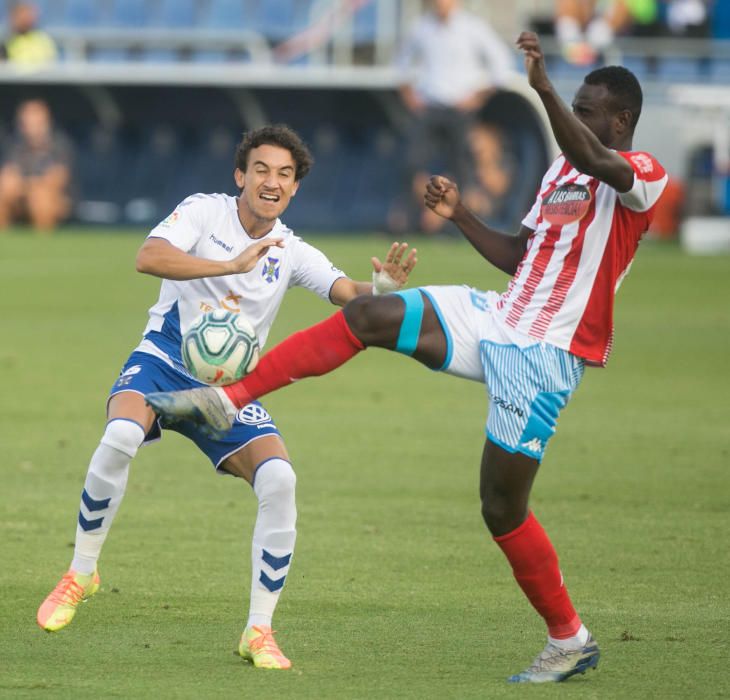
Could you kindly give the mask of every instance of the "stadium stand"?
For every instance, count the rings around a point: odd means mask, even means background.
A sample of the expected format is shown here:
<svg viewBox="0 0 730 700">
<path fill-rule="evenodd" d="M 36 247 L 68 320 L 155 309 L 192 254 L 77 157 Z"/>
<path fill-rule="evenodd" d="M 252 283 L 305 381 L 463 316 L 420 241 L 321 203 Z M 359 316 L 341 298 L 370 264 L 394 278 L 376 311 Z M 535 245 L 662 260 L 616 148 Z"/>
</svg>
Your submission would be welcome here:
<svg viewBox="0 0 730 700">
<path fill-rule="evenodd" d="M 66 0 L 64 13 L 61 19 L 61 23 L 66 26 L 80 28 L 98 26 L 107 21 L 102 12 L 103 4 L 92 0 Z"/>
<path fill-rule="evenodd" d="M 5 104 L 0 106 L 0 135 L 12 128 L 11 111 L 16 102 L 39 88 L 49 95 L 56 114 L 78 144 L 78 218 L 90 222 L 151 223 L 193 189 L 231 191 L 231 152 L 242 130 L 265 121 L 288 121 L 311 141 L 318 163 L 306 183 L 307 197 L 297 198 L 291 210 L 298 226 L 332 230 L 381 227 L 396 189 L 394 160 L 400 158 L 402 119 L 394 92 L 399 78 L 391 66 L 394 48 L 425 0 L 37 0 L 43 26 L 60 45 L 62 62 L 42 75 L 19 78 L 0 69 Z M 715 2 L 710 27 L 712 40 L 620 37 L 603 56 L 607 62 L 623 64 L 634 70 L 653 95 L 663 84 L 706 83 L 725 89 L 730 83 L 730 2 Z M 501 96 L 484 118 L 500 127 L 517 168 L 509 195 L 499 215 L 509 227 L 528 204 L 552 146 L 545 143 L 539 115 L 519 94 Z M 525 0 L 503 5 L 464 1 L 473 9 L 487 13 L 497 26 L 507 26 L 507 14 L 521 26 L 528 9 L 538 4 Z M 564 61 L 556 42 L 544 36 L 550 70 L 561 86 L 574 86 L 587 71 Z M 11 0 L 0 0 L 3 17 Z"/>
<path fill-rule="evenodd" d="M 155 24 L 155 14 L 148 0 L 113 0 L 109 17 L 109 25 L 123 27 L 140 27 Z"/>
<path fill-rule="evenodd" d="M 164 27 L 169 29 L 192 28 L 196 25 L 198 17 L 198 2 L 195 0 L 161 0 L 156 21 L 148 21 L 148 26 L 157 26 Z"/>
</svg>

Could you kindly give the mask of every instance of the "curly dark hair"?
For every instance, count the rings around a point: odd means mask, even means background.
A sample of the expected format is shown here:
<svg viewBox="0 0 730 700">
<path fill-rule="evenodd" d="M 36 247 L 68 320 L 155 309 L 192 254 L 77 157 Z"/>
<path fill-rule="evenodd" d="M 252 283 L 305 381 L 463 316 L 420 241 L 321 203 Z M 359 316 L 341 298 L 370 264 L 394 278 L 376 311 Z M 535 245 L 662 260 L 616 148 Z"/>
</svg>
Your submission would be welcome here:
<svg viewBox="0 0 730 700">
<path fill-rule="evenodd" d="M 235 157 L 235 167 L 245 172 L 248 164 L 248 158 L 251 150 L 263 145 L 271 145 L 280 147 L 289 151 L 296 165 L 295 180 L 299 181 L 307 175 L 313 165 L 314 159 L 306 144 L 296 132 L 284 123 L 266 126 L 244 133 L 243 137 L 236 150 Z"/>
<path fill-rule="evenodd" d="M 643 99 L 642 89 L 635 75 L 629 70 L 621 66 L 606 66 L 593 71 L 585 77 L 584 83 L 590 85 L 604 85 L 612 96 L 616 111 L 629 110 L 632 115 L 631 127 L 635 128 L 641 114 Z"/>
</svg>

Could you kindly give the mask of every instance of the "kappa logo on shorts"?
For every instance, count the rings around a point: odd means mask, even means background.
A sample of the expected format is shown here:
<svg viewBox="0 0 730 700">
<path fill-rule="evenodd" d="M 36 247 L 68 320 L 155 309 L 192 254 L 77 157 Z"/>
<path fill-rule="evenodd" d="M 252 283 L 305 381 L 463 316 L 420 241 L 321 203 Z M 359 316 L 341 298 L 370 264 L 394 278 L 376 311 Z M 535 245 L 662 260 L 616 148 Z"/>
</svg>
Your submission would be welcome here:
<svg viewBox="0 0 730 700">
<path fill-rule="evenodd" d="M 543 449 L 543 444 L 538 438 L 534 438 L 529 441 L 522 443 L 521 446 L 535 453 L 540 453 Z"/>
<path fill-rule="evenodd" d="M 271 416 L 263 407 L 255 404 L 248 404 L 239 411 L 236 416 L 236 420 L 247 425 L 257 425 L 271 421 Z"/>
</svg>

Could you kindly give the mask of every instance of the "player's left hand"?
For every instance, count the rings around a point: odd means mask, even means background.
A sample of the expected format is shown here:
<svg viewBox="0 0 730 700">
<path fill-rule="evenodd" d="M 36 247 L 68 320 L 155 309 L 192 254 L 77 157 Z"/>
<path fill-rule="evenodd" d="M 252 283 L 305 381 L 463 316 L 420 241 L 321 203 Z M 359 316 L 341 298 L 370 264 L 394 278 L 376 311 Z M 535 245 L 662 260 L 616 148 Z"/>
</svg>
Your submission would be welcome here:
<svg viewBox="0 0 730 700">
<path fill-rule="evenodd" d="M 538 92 L 552 90 L 552 85 L 548 77 L 545 64 L 544 57 L 537 34 L 526 31 L 521 33 L 516 42 L 518 48 L 523 51 L 525 58 L 525 64 L 529 85 Z"/>
<path fill-rule="evenodd" d="M 265 238 L 254 242 L 235 258 L 230 261 L 231 271 L 234 274 L 246 273 L 254 269 L 260 259 L 265 256 L 271 247 L 284 247 L 283 239 L 279 238 Z"/>
<path fill-rule="evenodd" d="M 383 263 L 376 257 L 372 257 L 374 285 L 376 278 L 382 279 L 387 287 L 388 277 L 392 284 L 392 289 L 378 289 L 379 294 L 399 289 L 407 283 L 409 275 L 417 263 L 417 249 L 413 248 L 407 253 L 409 244 L 394 242 L 389 250 Z"/>
</svg>

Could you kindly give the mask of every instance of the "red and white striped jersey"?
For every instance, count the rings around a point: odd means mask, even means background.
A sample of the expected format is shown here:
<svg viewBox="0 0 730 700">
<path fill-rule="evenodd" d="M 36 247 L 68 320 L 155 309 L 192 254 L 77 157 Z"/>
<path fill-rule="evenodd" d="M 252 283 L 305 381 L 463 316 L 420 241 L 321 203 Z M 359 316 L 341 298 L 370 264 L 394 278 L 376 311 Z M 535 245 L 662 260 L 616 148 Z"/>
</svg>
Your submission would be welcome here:
<svg viewBox="0 0 730 700">
<path fill-rule="evenodd" d="M 634 170 L 634 184 L 630 191 L 621 194 L 605 183 L 577 171 L 561 154 L 545 174 L 534 205 L 522 223 L 534 231 L 528 241 L 526 252 L 505 293 L 500 296 L 496 311 L 498 317 L 509 326 L 532 337 L 567 350 L 592 364 L 605 365 L 612 345 L 614 296 L 633 259 L 641 237 L 651 222 L 654 207 L 667 182 L 667 176 L 663 168 L 650 154 L 642 152 L 620 152 Z"/>
</svg>

